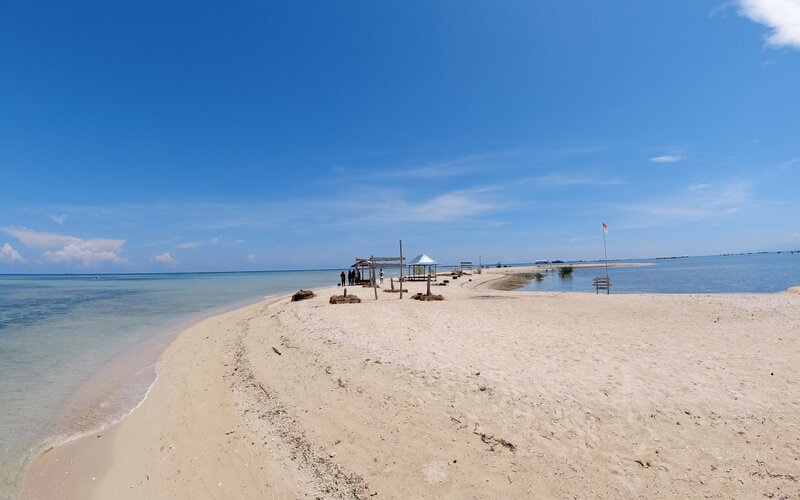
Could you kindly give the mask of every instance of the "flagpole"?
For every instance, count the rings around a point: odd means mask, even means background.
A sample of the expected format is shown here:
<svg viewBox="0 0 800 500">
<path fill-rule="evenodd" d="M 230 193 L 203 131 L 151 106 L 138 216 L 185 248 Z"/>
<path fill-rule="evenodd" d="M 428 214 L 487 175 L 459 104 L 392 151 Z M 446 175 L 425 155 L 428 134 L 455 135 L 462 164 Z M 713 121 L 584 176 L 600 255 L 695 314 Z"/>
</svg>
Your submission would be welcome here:
<svg viewBox="0 0 800 500">
<path fill-rule="evenodd" d="M 606 238 L 607 226 L 604 222 L 603 225 L 603 233 L 604 251 L 605 265 L 606 277 L 607 282 L 609 278 L 608 271 L 608 264 L 607 251 Z"/>
</svg>

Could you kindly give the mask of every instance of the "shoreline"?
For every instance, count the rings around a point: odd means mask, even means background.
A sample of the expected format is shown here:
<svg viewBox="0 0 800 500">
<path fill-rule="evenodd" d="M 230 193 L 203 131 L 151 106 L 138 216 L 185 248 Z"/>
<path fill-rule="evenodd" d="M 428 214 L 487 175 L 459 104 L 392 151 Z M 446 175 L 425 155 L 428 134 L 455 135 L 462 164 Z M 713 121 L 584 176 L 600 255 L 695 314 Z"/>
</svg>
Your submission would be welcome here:
<svg viewBox="0 0 800 500">
<path fill-rule="evenodd" d="M 445 296 L 445 301 L 424 303 L 409 299 L 427 284 L 404 282 L 410 293 L 400 301 L 396 295 L 347 287 L 364 301 L 360 304 L 329 305 L 326 298 L 341 292 L 339 287 L 318 288 L 314 299 L 292 303 L 285 294 L 208 318 L 184 330 L 163 352 L 157 366 L 159 379 L 139 408 L 100 436 L 83 438 L 42 455 L 21 484 L 20 498 L 183 496 L 202 491 L 211 496 L 231 495 L 270 497 L 316 493 L 326 497 L 411 494 L 418 497 L 571 494 L 629 495 L 645 491 L 694 496 L 704 492 L 791 492 L 800 444 L 785 437 L 800 430 L 800 398 L 797 386 L 800 345 L 794 311 L 800 298 L 794 290 L 772 295 L 601 295 L 578 293 L 507 292 L 490 287 L 519 269 L 502 268 L 462 277 L 432 291 Z M 681 445 L 696 473 L 688 475 L 681 465 Z M 720 479 L 710 467 L 729 468 L 729 480 Z M 766 427 L 747 414 L 769 419 Z M 777 445 L 785 456 L 767 451 Z M 710 454 L 688 452 L 700 446 Z M 740 429 L 752 443 L 745 446 Z M 772 386 L 760 386 L 764 375 Z"/>
<path fill-rule="evenodd" d="M 95 435 L 99 436 L 108 432 L 142 405 L 158 379 L 155 367 L 162 354 L 178 337 L 182 332 L 205 319 L 243 308 L 270 298 L 261 296 L 199 311 L 156 330 L 126 349 L 114 355 L 72 393 L 64 404 L 48 435 L 31 450 L 31 454 L 21 465 L 16 476 L 16 487 L 11 493 L 11 498 L 16 498 L 31 470 L 42 457 L 54 450 Z"/>
</svg>

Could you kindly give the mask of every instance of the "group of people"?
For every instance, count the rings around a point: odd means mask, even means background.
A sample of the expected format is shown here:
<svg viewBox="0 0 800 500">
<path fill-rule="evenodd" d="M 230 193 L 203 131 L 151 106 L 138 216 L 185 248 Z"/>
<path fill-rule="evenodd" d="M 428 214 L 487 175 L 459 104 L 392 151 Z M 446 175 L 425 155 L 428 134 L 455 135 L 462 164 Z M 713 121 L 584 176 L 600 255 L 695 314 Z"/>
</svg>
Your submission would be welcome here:
<svg viewBox="0 0 800 500">
<path fill-rule="evenodd" d="M 341 286 L 345 286 L 345 282 L 350 285 L 361 283 L 362 280 L 360 270 L 356 268 L 356 269 L 350 269 L 346 275 L 343 270 L 340 275 Z M 384 277 L 384 273 L 383 269 L 379 269 L 379 282 L 383 285 Z"/>
</svg>

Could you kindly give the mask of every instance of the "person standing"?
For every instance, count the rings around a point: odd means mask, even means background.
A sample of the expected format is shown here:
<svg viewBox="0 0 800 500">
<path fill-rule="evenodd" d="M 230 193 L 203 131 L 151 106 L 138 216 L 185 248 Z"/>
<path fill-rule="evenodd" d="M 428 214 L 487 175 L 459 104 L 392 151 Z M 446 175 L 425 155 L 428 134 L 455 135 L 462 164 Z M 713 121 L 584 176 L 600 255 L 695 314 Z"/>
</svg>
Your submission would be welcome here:
<svg viewBox="0 0 800 500">
<path fill-rule="evenodd" d="M 379 277 L 380 279 L 380 283 L 383 284 L 384 280 L 384 273 L 383 269 L 380 269 Z"/>
<path fill-rule="evenodd" d="M 343 270 L 340 275 L 341 285 L 343 288 L 345 285 L 346 276 Z"/>
</svg>

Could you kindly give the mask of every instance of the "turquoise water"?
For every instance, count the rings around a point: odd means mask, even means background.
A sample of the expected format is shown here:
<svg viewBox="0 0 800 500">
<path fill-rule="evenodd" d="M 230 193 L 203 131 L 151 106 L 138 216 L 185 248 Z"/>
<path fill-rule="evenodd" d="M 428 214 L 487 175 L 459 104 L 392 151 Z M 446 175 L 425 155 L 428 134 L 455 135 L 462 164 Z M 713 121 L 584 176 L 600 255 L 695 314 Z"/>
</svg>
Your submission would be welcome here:
<svg viewBox="0 0 800 500">
<path fill-rule="evenodd" d="M 155 376 L 152 365 L 159 351 L 173 338 L 179 327 L 202 318 L 273 295 L 336 284 L 339 271 L 295 271 L 290 272 L 109 275 L 0 275 L 0 461 L 0 498 L 9 498 L 21 471 L 29 460 L 48 447 L 83 433 L 93 432 L 120 418 L 141 400 Z M 125 353 L 138 351 L 136 359 L 123 360 Z M 103 373 L 101 380 L 87 384 L 97 372 Z M 92 391 L 81 389 L 92 384 Z"/>
<path fill-rule="evenodd" d="M 667 259 L 643 259 L 634 261 L 652 264 L 640 267 L 612 267 L 607 270 L 612 282 L 612 293 L 772 293 L 782 291 L 794 286 L 800 286 L 800 252 L 774 253 L 698 257 Z M 561 279 L 557 272 L 549 272 L 541 282 L 534 280 L 522 289 L 529 291 L 556 291 L 593 292 L 592 279 L 597 276 L 605 276 L 606 269 L 601 268 L 575 269 L 571 278 Z"/>
</svg>

